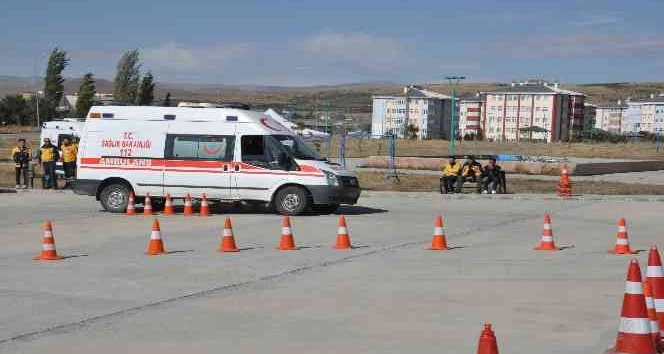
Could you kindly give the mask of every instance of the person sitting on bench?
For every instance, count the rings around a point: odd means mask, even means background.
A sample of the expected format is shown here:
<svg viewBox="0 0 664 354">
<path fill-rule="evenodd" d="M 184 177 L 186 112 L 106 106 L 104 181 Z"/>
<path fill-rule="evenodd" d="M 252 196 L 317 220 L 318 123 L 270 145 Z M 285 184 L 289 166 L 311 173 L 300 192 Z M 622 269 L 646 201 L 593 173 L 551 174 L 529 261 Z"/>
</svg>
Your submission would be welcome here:
<svg viewBox="0 0 664 354">
<path fill-rule="evenodd" d="M 473 182 L 477 183 L 477 192 L 479 193 L 481 189 L 481 185 L 482 167 L 480 163 L 476 161 L 474 156 L 470 155 L 467 159 L 462 168 L 462 174 L 458 177 L 456 189 L 457 193 L 461 193 L 463 186 L 464 182 Z"/>
<path fill-rule="evenodd" d="M 449 163 L 445 165 L 442 169 L 443 176 L 442 177 L 442 184 L 444 193 L 450 193 L 454 192 L 454 185 L 461 171 L 461 165 L 457 162 L 455 156 L 450 156 Z"/>
<path fill-rule="evenodd" d="M 496 190 L 497 186 L 501 183 L 501 172 L 502 170 L 500 166 L 496 164 L 496 159 L 492 157 L 489 160 L 488 164 L 484 167 L 482 177 L 482 193 L 485 194 L 489 193 L 496 194 Z"/>
</svg>

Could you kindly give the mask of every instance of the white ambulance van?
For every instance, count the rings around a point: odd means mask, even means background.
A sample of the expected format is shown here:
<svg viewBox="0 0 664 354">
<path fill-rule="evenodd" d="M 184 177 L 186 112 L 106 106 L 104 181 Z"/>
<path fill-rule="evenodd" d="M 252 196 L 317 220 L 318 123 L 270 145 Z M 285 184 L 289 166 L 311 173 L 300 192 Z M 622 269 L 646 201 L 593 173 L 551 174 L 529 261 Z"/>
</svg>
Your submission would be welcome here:
<svg viewBox="0 0 664 354">
<path fill-rule="evenodd" d="M 95 106 L 90 109 L 81 137 L 78 156 L 77 179 L 73 185 L 74 192 L 96 197 L 108 212 L 125 212 L 129 194 L 133 192 L 138 198 L 148 193 L 158 200 L 168 194 L 174 198 L 182 198 L 189 194 L 193 197 L 199 197 L 205 193 L 209 200 L 258 202 L 269 203 L 279 214 L 296 215 L 312 209 L 331 213 L 341 204 L 355 204 L 361 194 L 356 173 L 343 170 L 321 158 L 291 131 L 262 113 L 241 109 L 217 108 L 167 107 Z"/>
</svg>

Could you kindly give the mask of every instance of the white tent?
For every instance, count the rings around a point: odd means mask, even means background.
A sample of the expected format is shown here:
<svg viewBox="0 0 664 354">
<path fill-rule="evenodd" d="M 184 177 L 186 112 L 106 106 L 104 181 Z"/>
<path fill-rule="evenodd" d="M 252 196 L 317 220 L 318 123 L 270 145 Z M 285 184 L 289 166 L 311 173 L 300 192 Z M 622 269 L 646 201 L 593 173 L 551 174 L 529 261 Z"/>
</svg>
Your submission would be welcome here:
<svg viewBox="0 0 664 354">
<path fill-rule="evenodd" d="M 270 108 L 264 113 L 282 125 L 288 128 L 292 131 L 298 135 L 306 142 L 314 143 L 315 142 L 324 142 L 330 139 L 330 135 L 328 133 L 322 132 L 316 130 L 308 129 L 303 129 L 301 130 L 297 129 L 297 125 L 289 121 L 271 108 Z"/>
</svg>

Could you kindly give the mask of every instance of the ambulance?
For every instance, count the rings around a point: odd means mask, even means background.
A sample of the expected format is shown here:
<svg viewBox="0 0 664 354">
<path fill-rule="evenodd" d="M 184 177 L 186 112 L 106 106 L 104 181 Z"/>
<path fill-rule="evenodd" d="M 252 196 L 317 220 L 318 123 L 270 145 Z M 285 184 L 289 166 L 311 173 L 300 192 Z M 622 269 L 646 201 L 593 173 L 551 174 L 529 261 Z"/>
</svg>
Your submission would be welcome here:
<svg viewBox="0 0 664 354">
<path fill-rule="evenodd" d="M 265 114 L 244 109 L 208 107 L 147 107 L 125 106 L 95 106 L 90 109 L 81 134 L 77 163 L 77 178 L 73 185 L 74 193 L 94 196 L 108 212 L 125 212 L 130 192 L 137 196 L 137 203 L 148 193 L 158 204 L 168 194 L 174 198 L 183 198 L 188 194 L 199 199 L 204 193 L 211 201 L 261 203 L 269 205 L 279 214 L 296 215 L 309 211 L 334 212 L 340 204 L 355 204 L 360 196 L 360 188 L 356 173 L 345 170 L 321 157 L 304 143 L 296 134 Z"/>
</svg>

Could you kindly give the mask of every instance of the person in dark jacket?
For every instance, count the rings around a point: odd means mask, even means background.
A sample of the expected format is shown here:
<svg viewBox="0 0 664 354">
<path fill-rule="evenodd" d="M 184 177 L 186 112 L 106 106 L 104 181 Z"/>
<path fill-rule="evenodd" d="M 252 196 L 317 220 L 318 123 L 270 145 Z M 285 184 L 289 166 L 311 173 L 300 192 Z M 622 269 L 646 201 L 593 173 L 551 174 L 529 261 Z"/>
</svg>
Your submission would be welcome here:
<svg viewBox="0 0 664 354">
<path fill-rule="evenodd" d="M 486 194 L 487 193 L 496 194 L 496 187 L 502 182 L 500 182 L 502 171 L 501 167 L 496 164 L 496 159 L 492 157 L 489 160 L 488 164 L 484 167 L 483 171 L 482 180 L 482 187 L 483 185 L 482 193 Z"/>
<path fill-rule="evenodd" d="M 57 183 L 55 170 L 56 168 L 56 163 L 59 158 L 59 152 L 56 146 L 52 144 L 49 138 L 45 138 L 43 141 L 44 143 L 39 150 L 37 159 L 39 163 L 41 163 L 43 168 L 44 174 L 43 188 L 46 189 L 52 188 L 57 189 Z"/>
<path fill-rule="evenodd" d="M 18 144 L 12 151 L 12 160 L 14 161 L 15 165 L 16 189 L 23 188 L 27 188 L 28 182 L 28 177 L 29 165 L 32 158 L 32 152 L 30 148 L 26 146 L 26 140 L 22 138 L 18 140 Z M 21 183 L 21 176 L 23 176 L 23 183 Z"/>
</svg>

